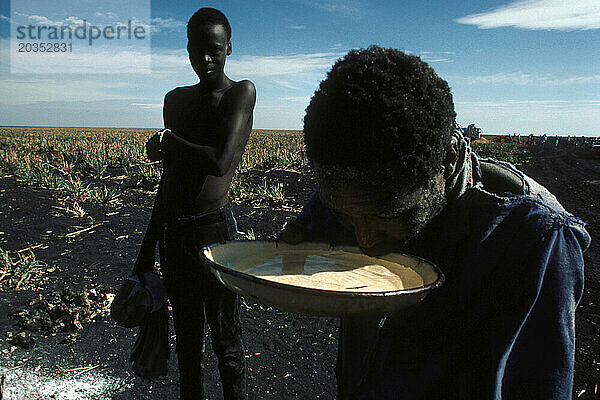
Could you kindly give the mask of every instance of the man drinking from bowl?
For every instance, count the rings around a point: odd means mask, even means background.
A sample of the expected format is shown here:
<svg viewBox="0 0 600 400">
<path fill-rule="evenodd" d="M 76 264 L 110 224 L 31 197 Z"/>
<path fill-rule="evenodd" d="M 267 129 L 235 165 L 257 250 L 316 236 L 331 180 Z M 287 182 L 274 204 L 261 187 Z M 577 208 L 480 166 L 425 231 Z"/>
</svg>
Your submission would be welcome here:
<svg viewBox="0 0 600 400">
<path fill-rule="evenodd" d="M 422 60 L 396 50 L 373 47 L 351 52 L 335 64 L 310 101 L 304 121 L 305 144 L 320 186 L 317 193 L 311 198 L 296 221 L 287 225 L 280 238 L 289 243 L 315 239 L 337 244 L 353 239 L 367 255 L 376 256 L 394 252 L 411 253 L 436 263 L 446 276 L 446 282 L 422 303 L 405 312 L 369 318 L 346 318 L 341 321 L 337 372 L 339 399 L 571 399 L 574 358 L 574 313 L 583 289 L 583 253 L 591 241 L 582 221 L 566 211 L 551 193 L 508 163 L 477 158 L 456 125 L 452 95 L 447 84 Z"/>
</svg>

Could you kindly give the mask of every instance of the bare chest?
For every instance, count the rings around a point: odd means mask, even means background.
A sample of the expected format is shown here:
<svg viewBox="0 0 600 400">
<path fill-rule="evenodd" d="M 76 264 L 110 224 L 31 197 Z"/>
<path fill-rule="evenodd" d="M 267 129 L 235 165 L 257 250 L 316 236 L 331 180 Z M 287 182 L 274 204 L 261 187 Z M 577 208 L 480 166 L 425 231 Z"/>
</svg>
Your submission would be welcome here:
<svg viewBox="0 0 600 400">
<path fill-rule="evenodd" d="M 191 96 L 185 101 L 180 102 L 175 108 L 171 116 L 172 126 L 187 140 L 193 143 L 203 145 L 216 145 L 218 129 L 222 122 L 221 102 L 223 94 L 216 92 L 198 96 Z"/>
</svg>

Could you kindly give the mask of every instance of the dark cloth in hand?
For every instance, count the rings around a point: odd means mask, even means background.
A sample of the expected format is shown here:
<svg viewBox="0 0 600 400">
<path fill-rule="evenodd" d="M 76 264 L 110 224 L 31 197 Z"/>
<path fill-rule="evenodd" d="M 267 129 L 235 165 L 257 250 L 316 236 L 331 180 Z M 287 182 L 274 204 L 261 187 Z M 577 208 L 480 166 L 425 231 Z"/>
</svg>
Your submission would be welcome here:
<svg viewBox="0 0 600 400">
<path fill-rule="evenodd" d="M 140 327 L 130 358 L 134 373 L 142 378 L 151 379 L 161 376 L 167 375 L 168 369 L 167 363 L 170 356 L 170 351 L 168 337 L 169 326 L 167 309 L 165 305 L 157 311 L 149 314 Z"/>
<path fill-rule="evenodd" d="M 111 315 L 118 324 L 125 327 L 140 327 L 134 347 L 130 357 L 134 372 L 140 377 L 151 379 L 167 374 L 167 363 L 170 353 L 168 338 L 168 332 L 169 326 L 168 319 L 166 290 L 162 280 L 153 272 L 146 273 L 129 277 L 123 284 L 117 293 L 111 305 Z"/>
</svg>

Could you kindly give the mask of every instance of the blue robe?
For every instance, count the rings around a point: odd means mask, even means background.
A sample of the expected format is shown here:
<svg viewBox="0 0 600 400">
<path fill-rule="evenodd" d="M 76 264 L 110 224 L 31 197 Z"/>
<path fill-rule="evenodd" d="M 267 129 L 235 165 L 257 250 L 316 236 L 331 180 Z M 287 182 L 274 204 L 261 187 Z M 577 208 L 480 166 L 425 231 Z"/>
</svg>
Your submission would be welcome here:
<svg viewBox="0 0 600 400">
<path fill-rule="evenodd" d="M 572 399 L 575 344 L 574 313 L 583 293 L 584 269 L 583 253 L 591 241 L 582 221 L 566 211 L 551 193 L 508 163 L 486 160 L 518 177 L 522 183 L 522 193 L 492 193 L 486 189 L 485 177 L 469 188 L 426 227 L 402 252 L 417 255 L 435 263 L 445 274 L 446 282 L 422 303 L 405 312 L 369 318 L 344 318 L 341 322 L 337 371 L 339 399 Z M 345 230 L 315 194 L 305 206 L 297 221 L 305 225 L 305 240 L 319 240 L 337 244 L 353 244 L 352 234 Z M 477 163 L 472 174 L 482 176 Z"/>
</svg>

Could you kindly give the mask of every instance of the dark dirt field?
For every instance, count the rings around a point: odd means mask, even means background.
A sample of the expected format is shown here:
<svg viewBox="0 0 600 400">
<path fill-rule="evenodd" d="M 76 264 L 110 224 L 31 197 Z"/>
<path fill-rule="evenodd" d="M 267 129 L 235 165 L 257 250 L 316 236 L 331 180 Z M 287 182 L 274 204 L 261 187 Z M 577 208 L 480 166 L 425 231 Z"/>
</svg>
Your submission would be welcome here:
<svg viewBox="0 0 600 400">
<path fill-rule="evenodd" d="M 134 330 L 119 327 L 108 316 L 83 326 L 73 344 L 60 343 L 68 334 L 45 335 L 40 333 L 29 333 L 37 339 L 37 345 L 29 350 L 11 346 L 7 333 L 22 332 L 10 315 L 36 297 L 68 286 L 74 289 L 108 286 L 116 287 L 131 269 L 151 210 L 154 194 L 134 189 L 124 190 L 117 205 L 81 204 L 86 213 L 83 217 L 72 216 L 50 191 L 26 187 L 9 176 L 0 179 L 0 247 L 6 250 L 18 250 L 33 246 L 36 257 L 48 263 L 49 271 L 33 287 L 18 291 L 4 291 L 0 294 L 0 374 L 6 374 L 5 399 L 176 399 L 178 391 L 176 357 L 173 351 L 169 365 L 169 375 L 154 381 L 145 381 L 133 375 L 127 360 L 134 341 Z M 333 370 L 336 354 L 338 323 L 336 319 L 295 315 L 245 301 L 241 308 L 248 370 L 248 398 L 253 399 L 335 399 L 335 378 Z M 577 312 L 577 348 L 574 398 L 592 399 L 600 378 L 600 287 L 599 246 L 597 241 L 600 231 L 600 164 L 598 159 L 582 157 L 572 152 L 556 153 L 540 153 L 521 169 L 551 190 L 568 210 L 586 220 L 593 242 L 586 254 L 586 292 Z M 282 183 L 287 200 L 285 203 L 244 202 L 234 205 L 239 230 L 245 232 L 252 229 L 257 239 L 274 238 L 284 223 L 295 215 L 315 188 L 315 182 L 310 174 L 276 170 L 266 171 L 252 170 L 239 177 L 253 182 Z M 208 343 L 205 361 L 205 384 L 207 399 L 221 398 L 215 358 Z M 101 225 L 70 237 L 66 235 L 94 225 Z M 171 331 L 171 344 L 174 351 L 174 337 Z"/>
</svg>

